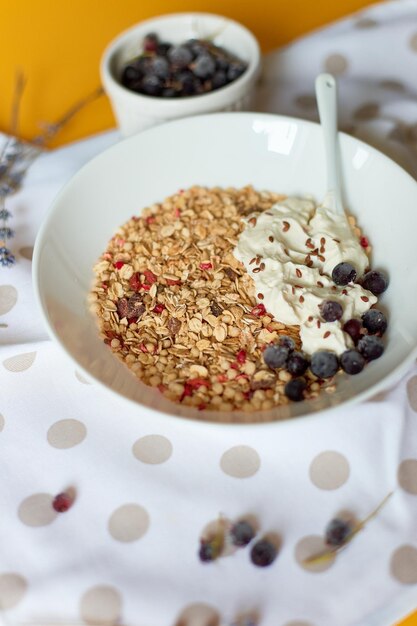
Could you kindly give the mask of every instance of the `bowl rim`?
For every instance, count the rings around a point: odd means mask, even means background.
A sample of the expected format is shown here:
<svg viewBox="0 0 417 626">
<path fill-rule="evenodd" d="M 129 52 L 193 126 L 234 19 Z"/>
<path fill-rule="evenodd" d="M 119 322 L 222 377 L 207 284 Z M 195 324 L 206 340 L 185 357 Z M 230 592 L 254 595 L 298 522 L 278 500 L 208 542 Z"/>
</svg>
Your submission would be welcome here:
<svg viewBox="0 0 417 626">
<path fill-rule="evenodd" d="M 219 112 L 192 116 L 171 120 L 162 125 L 154 126 L 132 136 L 124 138 L 99 153 L 82 166 L 63 186 L 53 199 L 41 224 L 35 240 L 32 265 L 32 282 L 36 302 L 49 335 L 72 362 L 77 371 L 81 372 L 85 378 L 92 381 L 105 391 L 111 394 L 120 401 L 129 403 L 130 406 L 151 413 L 153 419 L 171 419 L 180 420 L 194 427 L 219 428 L 236 431 L 239 427 L 262 429 L 280 426 L 281 427 L 304 423 L 304 420 L 320 420 L 336 412 L 363 402 L 382 391 L 391 389 L 407 371 L 417 357 L 417 343 L 410 351 L 408 356 L 380 381 L 338 405 L 332 406 L 299 416 L 260 422 L 226 422 L 207 420 L 160 411 L 153 407 L 141 404 L 114 390 L 84 368 L 64 345 L 48 317 L 46 309 L 43 305 L 43 299 L 40 287 L 40 269 L 41 243 L 47 233 L 49 225 L 62 199 L 91 163 L 105 157 L 114 147 L 126 142 L 137 142 L 143 133 L 161 132 L 161 128 L 167 125 L 181 125 L 212 120 L 222 117 L 230 116 L 251 119 L 255 117 L 271 121 L 292 122 L 306 127 L 321 128 L 319 123 L 290 116 L 259 112 Z M 339 135 L 347 142 L 362 147 L 386 161 L 417 187 L 417 182 L 408 172 L 392 159 L 379 150 L 361 140 L 339 130 Z"/>
<path fill-rule="evenodd" d="M 261 60 L 260 45 L 254 34 L 245 26 L 239 22 L 223 15 L 206 12 L 180 12 L 176 13 L 168 13 L 139 22 L 123 31 L 107 44 L 100 59 L 100 74 L 102 82 L 108 95 L 124 100 L 134 106 L 139 106 L 154 110 L 156 105 L 161 112 L 170 112 L 173 107 L 178 108 L 182 106 L 187 109 L 191 103 L 204 103 L 204 107 L 216 106 L 216 100 L 232 100 L 235 93 L 241 91 L 244 86 L 257 78 L 260 70 Z M 121 85 L 114 77 L 110 69 L 110 65 L 116 53 L 120 51 L 137 32 L 141 31 L 147 27 L 155 27 L 159 22 L 168 21 L 173 18 L 185 19 L 200 18 L 215 18 L 235 25 L 251 47 L 251 54 L 246 71 L 238 78 L 227 85 L 209 93 L 170 99 L 136 93 Z"/>
</svg>

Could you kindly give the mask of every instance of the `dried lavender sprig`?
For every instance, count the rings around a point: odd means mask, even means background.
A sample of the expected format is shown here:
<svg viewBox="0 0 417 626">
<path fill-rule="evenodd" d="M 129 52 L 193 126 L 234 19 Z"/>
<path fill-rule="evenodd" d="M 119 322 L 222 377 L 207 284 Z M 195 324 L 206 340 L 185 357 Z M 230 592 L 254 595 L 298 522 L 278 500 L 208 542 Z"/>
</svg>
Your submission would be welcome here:
<svg viewBox="0 0 417 626">
<path fill-rule="evenodd" d="M 3 267 L 11 267 L 15 262 L 15 257 L 12 253 L 10 249 L 6 245 L 6 239 L 10 237 L 5 237 L 6 233 L 7 235 L 6 230 L 10 230 L 9 234 L 11 237 L 14 233 L 5 225 L 7 221 L 11 215 L 11 213 L 5 209 L 4 202 L 4 196 L 0 200 L 0 218 L 2 225 L 0 228 L 0 265 Z"/>
<path fill-rule="evenodd" d="M 5 207 L 5 197 L 11 195 L 19 189 L 29 168 L 44 149 L 47 143 L 51 139 L 85 106 L 103 94 L 104 90 L 100 87 L 74 105 L 60 118 L 53 124 L 46 125 L 44 132 L 35 138 L 33 142 L 29 143 L 21 141 L 14 136 L 10 136 L 6 141 L 0 154 L 0 265 L 4 267 L 11 267 L 16 261 L 15 257 L 6 244 L 7 240 L 13 237 L 15 233 L 6 223 L 12 215 Z M 11 135 L 17 134 L 20 104 L 26 80 L 21 72 L 16 75 L 15 91 L 13 101 L 10 131 Z"/>
</svg>

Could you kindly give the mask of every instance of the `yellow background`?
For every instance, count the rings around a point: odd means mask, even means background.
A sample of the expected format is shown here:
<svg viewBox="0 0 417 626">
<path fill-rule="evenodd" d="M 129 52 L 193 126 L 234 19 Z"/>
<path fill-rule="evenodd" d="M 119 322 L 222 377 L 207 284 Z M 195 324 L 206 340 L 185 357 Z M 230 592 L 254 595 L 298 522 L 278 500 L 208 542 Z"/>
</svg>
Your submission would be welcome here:
<svg viewBox="0 0 417 626">
<path fill-rule="evenodd" d="M 6 129 L 9 122 L 14 81 L 16 69 L 21 67 L 28 80 L 21 109 L 21 132 L 28 139 L 38 132 L 39 121 L 52 121 L 77 99 L 90 92 L 99 84 L 99 60 L 104 47 L 121 31 L 143 19 L 164 13 L 183 11 L 205 11 L 224 14 L 245 24 L 258 38 L 265 53 L 311 30 L 351 12 L 358 10 L 371 3 L 364 0 L 277 0 L 270 2 L 257 0 L 125 0 L 0 0 L 0 129 Z M 79 114 L 54 142 L 58 145 L 113 126 L 114 120 L 106 97 L 101 99 Z"/>
<path fill-rule="evenodd" d="M 28 80 L 21 108 L 21 134 L 27 138 L 34 136 L 39 130 L 38 122 L 53 121 L 78 99 L 90 92 L 99 84 L 98 64 L 101 54 L 107 43 L 121 31 L 140 20 L 160 14 L 181 11 L 205 11 L 223 14 L 243 23 L 252 30 L 259 40 L 263 51 L 267 52 L 309 31 L 372 3 L 364 0 L 277 0 L 271 3 L 257 0 L 170 0 L 0 0 L 1 15 L 0 28 L 0 130 L 8 130 L 13 89 L 16 70 L 21 68 Z M 103 97 L 79 114 L 57 138 L 54 145 L 60 145 L 115 125 L 107 99 Z M 417 612 L 402 624 L 402 626 L 417 626 Z"/>
</svg>

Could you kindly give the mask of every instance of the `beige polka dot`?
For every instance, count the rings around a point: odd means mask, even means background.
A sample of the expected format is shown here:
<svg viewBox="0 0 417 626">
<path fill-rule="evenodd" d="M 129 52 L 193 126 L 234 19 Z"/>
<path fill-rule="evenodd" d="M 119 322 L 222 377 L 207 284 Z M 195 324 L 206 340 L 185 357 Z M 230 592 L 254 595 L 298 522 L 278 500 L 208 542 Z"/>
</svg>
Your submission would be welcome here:
<svg viewBox="0 0 417 626">
<path fill-rule="evenodd" d="M 83 377 L 78 371 L 75 371 L 75 376 L 80 383 L 88 385 L 91 383 Z"/>
<path fill-rule="evenodd" d="M 406 459 L 400 463 L 397 476 L 399 485 L 407 492 L 413 495 L 417 495 L 417 459 Z"/>
<path fill-rule="evenodd" d="M 25 246 L 20 249 L 19 252 L 21 256 L 30 261 L 32 261 L 33 253 L 33 246 Z"/>
<path fill-rule="evenodd" d="M 380 86 L 391 91 L 402 92 L 406 90 L 405 86 L 399 81 L 392 79 L 386 79 L 379 82 Z"/>
<path fill-rule="evenodd" d="M 379 23 L 375 20 L 371 18 L 362 18 L 357 20 L 354 24 L 355 27 L 360 29 L 364 29 L 371 28 L 378 26 Z"/>
<path fill-rule="evenodd" d="M 56 518 L 57 514 L 52 506 L 53 496 L 46 493 L 39 493 L 28 497 L 24 500 L 21 503 L 18 510 L 18 515 L 22 523 L 28 526 L 35 527 L 48 525 Z"/>
<path fill-rule="evenodd" d="M 417 32 L 410 37 L 409 44 L 411 48 L 414 52 L 417 52 Z"/>
<path fill-rule="evenodd" d="M 341 487 L 348 479 L 350 471 L 349 464 L 346 458 L 340 453 L 333 451 L 325 451 L 316 456 L 313 460 L 310 466 L 310 479 L 316 487 L 326 490 L 332 490 Z"/>
<path fill-rule="evenodd" d="M 4 417 L 1 413 L 0 415 L 0 433 L 4 428 L 5 422 Z"/>
<path fill-rule="evenodd" d="M 411 545 L 403 545 L 396 549 L 392 555 L 390 566 L 392 576 L 399 582 L 405 584 L 417 584 L 417 548 Z"/>
<path fill-rule="evenodd" d="M 343 55 L 339 54 L 332 54 L 326 58 L 324 63 L 324 67 L 326 71 L 332 74 L 339 75 L 344 73 L 347 69 L 348 65 L 348 61 Z"/>
<path fill-rule="evenodd" d="M 407 393 L 408 399 L 410 406 L 413 410 L 417 412 L 417 376 L 414 376 L 408 380 L 407 385 Z"/>
<path fill-rule="evenodd" d="M 139 460 L 147 464 L 159 464 L 163 463 L 169 459 L 172 453 L 172 444 L 166 437 L 159 435 L 147 435 L 137 440 L 134 444 L 132 448 L 133 455 Z"/>
<path fill-rule="evenodd" d="M 386 391 L 382 391 L 380 392 L 379 392 L 373 396 L 367 401 L 371 402 L 381 402 L 385 401 L 388 392 Z"/>
<path fill-rule="evenodd" d="M 106 585 L 98 585 L 87 590 L 82 597 L 80 603 L 80 614 L 82 619 L 88 624 L 95 626 L 113 626 L 120 622 L 122 606 L 122 600 L 119 592 L 114 587 Z"/>
<path fill-rule="evenodd" d="M 318 535 L 311 535 L 303 538 L 298 542 L 295 548 L 295 559 L 300 566 L 307 571 L 317 573 L 322 572 L 330 568 L 333 564 L 335 559 L 335 555 L 333 555 L 327 559 L 316 563 L 305 563 L 305 559 L 312 557 L 321 553 L 328 549 L 322 537 Z"/>
<path fill-rule="evenodd" d="M 12 573 L 0 574 L 0 610 L 8 609 L 17 605 L 23 597 L 27 588 L 27 582 L 23 577 L 18 574 Z"/>
<path fill-rule="evenodd" d="M 308 94 L 302 94 L 298 96 L 297 96 L 294 101 L 297 106 L 303 109 L 307 110 L 311 110 L 316 108 L 316 99 L 314 95 Z"/>
<path fill-rule="evenodd" d="M 3 315 L 9 312 L 15 305 L 17 301 L 18 297 L 18 293 L 16 288 L 11 285 L 0 285 L 0 315 Z"/>
<path fill-rule="evenodd" d="M 387 135 L 388 139 L 399 142 L 408 142 L 408 128 L 404 123 L 399 123 L 392 128 Z"/>
<path fill-rule="evenodd" d="M 260 458 L 255 449 L 245 445 L 240 445 L 231 448 L 224 453 L 221 458 L 220 463 L 221 468 L 225 474 L 237 478 L 245 478 L 253 476 L 259 469 L 260 465 Z"/>
<path fill-rule="evenodd" d="M 54 423 L 49 429 L 47 433 L 47 439 L 51 446 L 61 449 L 67 449 L 76 446 L 84 440 L 86 436 L 86 426 L 81 422 L 74 419 L 65 419 Z"/>
<path fill-rule="evenodd" d="M 220 626 L 220 614 L 211 606 L 204 603 L 193 603 L 182 610 L 175 623 L 175 626 Z"/>
<path fill-rule="evenodd" d="M 5 359 L 3 362 L 4 367 L 11 372 L 21 372 L 27 369 L 32 365 L 34 361 L 36 356 L 36 352 L 32 352 L 28 353 L 24 353 Z"/>
<path fill-rule="evenodd" d="M 370 102 L 363 105 L 355 110 L 353 114 L 354 119 L 360 121 L 358 120 L 364 121 L 372 119 L 378 116 L 379 112 L 379 104 Z"/>
<path fill-rule="evenodd" d="M 141 538 L 147 532 L 149 525 L 149 516 L 146 510 L 140 505 L 129 503 L 120 507 L 113 512 L 108 523 L 108 529 L 111 536 L 118 541 L 123 542 L 132 542 Z"/>
</svg>

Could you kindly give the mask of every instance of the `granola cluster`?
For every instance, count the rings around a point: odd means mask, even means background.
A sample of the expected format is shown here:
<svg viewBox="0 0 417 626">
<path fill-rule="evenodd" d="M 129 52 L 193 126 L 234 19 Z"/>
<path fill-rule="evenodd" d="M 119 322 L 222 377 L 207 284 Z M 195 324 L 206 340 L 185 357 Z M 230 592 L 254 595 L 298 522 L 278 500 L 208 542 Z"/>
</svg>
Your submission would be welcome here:
<svg viewBox="0 0 417 626">
<path fill-rule="evenodd" d="M 265 410 L 288 403 L 283 387 L 292 377 L 286 370 L 273 371 L 267 367 L 262 358 L 263 349 L 282 335 L 289 335 L 300 347 L 299 326 L 286 326 L 270 316 L 262 303 L 258 304 L 253 280 L 233 254 L 239 235 L 244 227 L 243 217 L 265 211 L 286 196 L 268 192 L 257 192 L 250 186 L 239 189 L 206 188 L 194 186 L 145 209 L 140 216 L 134 216 L 117 231 L 94 268 L 95 280 L 90 296 L 92 310 L 97 316 L 102 337 L 112 350 L 143 383 L 156 388 L 170 400 L 203 410 L 229 411 L 240 410 L 246 411 Z M 316 397 L 323 383 L 308 371 L 306 397 Z M 328 379 L 326 385 L 331 392 L 335 388 Z M 261 268 L 261 258 L 254 261 Z"/>
</svg>

